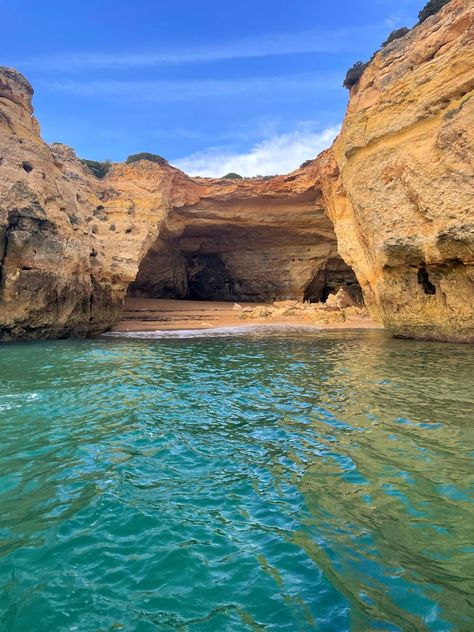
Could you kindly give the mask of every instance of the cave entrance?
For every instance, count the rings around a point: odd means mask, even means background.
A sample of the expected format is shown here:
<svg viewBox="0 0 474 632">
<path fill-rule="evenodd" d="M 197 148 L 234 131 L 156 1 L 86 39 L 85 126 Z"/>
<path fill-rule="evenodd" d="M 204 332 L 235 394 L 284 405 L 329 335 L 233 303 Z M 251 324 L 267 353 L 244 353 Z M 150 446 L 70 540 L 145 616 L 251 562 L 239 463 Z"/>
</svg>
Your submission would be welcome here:
<svg viewBox="0 0 474 632">
<path fill-rule="evenodd" d="M 321 302 L 325 302 L 330 294 L 335 294 L 338 290 L 342 288 L 346 289 L 355 301 L 362 305 L 363 303 L 363 297 L 361 288 L 353 271 L 339 256 L 327 260 L 326 264 L 317 271 L 305 288 L 303 300 L 310 303 Z"/>
<path fill-rule="evenodd" d="M 195 251 L 186 239 L 167 242 L 161 239 L 157 240 L 142 261 L 136 279 L 129 287 L 128 295 L 132 297 L 178 299 L 206 301 L 259 302 L 265 303 L 277 300 L 296 299 L 311 302 L 325 302 L 329 295 L 335 293 L 341 288 L 345 288 L 358 303 L 363 304 L 362 292 L 352 269 L 335 253 L 328 259 L 318 260 L 310 248 L 303 248 L 307 261 L 300 255 L 297 259 L 292 251 L 280 246 L 273 250 L 263 243 L 252 243 L 242 236 L 242 240 L 227 250 L 216 252 L 216 242 L 204 249 L 202 242 L 194 243 Z M 215 239 L 222 247 L 224 239 L 220 236 Z"/>
<path fill-rule="evenodd" d="M 283 231 L 266 227 L 260 230 L 234 225 L 222 224 L 215 226 L 188 226 L 176 236 L 163 231 L 141 262 L 136 279 L 129 287 L 128 295 L 133 297 L 260 303 L 296 295 L 299 274 L 296 269 L 304 260 L 301 252 L 295 252 L 295 245 L 285 243 L 289 237 Z M 308 246 L 304 243 L 297 248 L 306 251 Z M 292 264 L 296 270 L 285 270 Z"/>
<path fill-rule="evenodd" d="M 255 263 L 255 253 L 251 250 L 246 250 L 243 244 L 223 252 L 215 252 L 215 246 L 203 248 L 201 243 L 194 251 L 186 241 L 167 242 L 158 239 L 142 261 L 135 281 L 129 286 L 128 297 L 179 299 L 203 301 L 264 302 L 273 300 L 278 289 L 270 274 L 265 276 Z"/>
<path fill-rule="evenodd" d="M 186 257 L 187 287 L 187 298 L 191 300 L 212 301 L 226 301 L 237 300 L 235 289 L 235 282 L 231 274 L 219 256 L 215 254 L 200 255 L 198 254 L 193 254 Z"/>
<path fill-rule="evenodd" d="M 272 198 L 268 211 L 235 201 L 230 208 L 218 205 L 214 208 L 208 199 L 202 207 L 173 210 L 159 236 L 142 259 L 135 281 L 129 287 L 128 296 L 139 298 L 265 303 L 290 299 L 313 302 L 324 301 L 341 287 L 347 288 L 360 303 L 362 295 L 353 271 L 344 262 L 337 252 L 336 239 L 332 226 L 323 209 L 315 210 L 312 199 L 296 200 L 298 216 L 294 217 L 285 204 L 279 204 Z"/>
</svg>

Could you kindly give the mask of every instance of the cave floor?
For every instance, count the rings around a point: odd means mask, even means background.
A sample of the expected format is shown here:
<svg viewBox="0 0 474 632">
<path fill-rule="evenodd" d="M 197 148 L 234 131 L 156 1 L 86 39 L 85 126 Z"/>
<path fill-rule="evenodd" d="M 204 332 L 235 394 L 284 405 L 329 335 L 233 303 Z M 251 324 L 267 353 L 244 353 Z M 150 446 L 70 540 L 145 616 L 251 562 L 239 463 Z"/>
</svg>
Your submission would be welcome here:
<svg viewBox="0 0 474 632">
<path fill-rule="evenodd" d="M 122 320 L 112 330 L 119 332 L 136 331 L 149 331 L 195 329 L 203 329 L 251 325 L 268 324 L 313 327 L 317 329 L 347 329 L 362 328 L 366 329 L 381 328 L 379 324 L 369 318 L 351 317 L 342 322 L 334 322 L 327 324 L 314 324 L 302 315 L 295 316 L 255 318 L 250 316 L 244 312 L 233 309 L 234 303 L 228 302 L 162 299 L 136 298 L 126 297 Z M 247 303 L 243 302 L 238 304 L 243 308 L 249 307 L 253 309 L 259 306 L 265 306 L 265 303 Z"/>
</svg>

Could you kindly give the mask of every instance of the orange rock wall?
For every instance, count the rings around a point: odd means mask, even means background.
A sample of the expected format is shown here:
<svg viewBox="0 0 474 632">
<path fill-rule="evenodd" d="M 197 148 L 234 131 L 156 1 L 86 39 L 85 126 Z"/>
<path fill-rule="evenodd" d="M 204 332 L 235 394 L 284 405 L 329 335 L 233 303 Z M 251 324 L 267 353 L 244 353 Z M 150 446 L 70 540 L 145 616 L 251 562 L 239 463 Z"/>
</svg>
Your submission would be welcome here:
<svg viewBox="0 0 474 632">
<path fill-rule="evenodd" d="M 325 194 L 328 213 L 334 223 L 340 253 L 356 273 L 363 289 L 369 309 L 396 335 L 458 341 L 474 341 L 474 3 L 464 0 L 452 0 L 447 6 L 404 37 L 391 43 L 378 53 L 352 92 L 342 130 L 331 151 L 320 156 L 321 183 Z"/>
<path fill-rule="evenodd" d="M 76 159 L 73 151 L 62 145 L 44 144 L 31 108 L 32 87 L 18 72 L 0 67 L 0 340 L 93 335 L 113 325 L 120 316 L 124 296 L 131 283 L 134 292 L 189 292 L 203 276 L 214 289 L 229 286 L 238 298 L 307 298 L 310 291 L 316 295 L 329 278 L 348 280 L 352 274 L 340 257 L 355 271 L 370 312 L 396 335 L 454 341 L 474 341 L 474 184 L 473 180 L 474 88 L 474 4 L 465 0 L 453 0 L 438 13 L 378 53 L 353 89 L 342 130 L 332 147 L 303 169 L 282 177 L 244 180 L 193 179 L 171 166 L 144 161 L 131 165 L 117 164 L 104 180 L 98 180 Z M 208 262 L 225 270 L 216 282 Z"/>
</svg>

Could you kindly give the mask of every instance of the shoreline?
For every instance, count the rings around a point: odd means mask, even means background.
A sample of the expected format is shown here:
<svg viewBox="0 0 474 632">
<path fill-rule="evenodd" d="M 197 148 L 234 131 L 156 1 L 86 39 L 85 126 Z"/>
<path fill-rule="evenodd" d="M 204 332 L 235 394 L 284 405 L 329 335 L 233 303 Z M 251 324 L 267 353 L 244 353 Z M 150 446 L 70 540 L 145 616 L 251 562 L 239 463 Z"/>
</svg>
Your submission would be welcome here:
<svg viewBox="0 0 474 632">
<path fill-rule="evenodd" d="M 316 307 L 304 306 L 294 301 L 281 302 L 288 305 L 287 309 L 266 303 L 242 303 L 164 299 L 134 298 L 128 297 L 125 302 L 123 319 L 106 334 L 148 334 L 155 332 L 182 334 L 186 332 L 216 332 L 226 329 L 229 334 L 233 330 L 246 329 L 277 328 L 303 329 L 316 331 L 336 329 L 372 329 L 383 330 L 382 326 L 363 313 L 343 314 L 344 310 L 334 310 L 323 314 L 325 322 L 322 322 Z M 265 314 L 258 317 L 255 312 Z"/>
</svg>

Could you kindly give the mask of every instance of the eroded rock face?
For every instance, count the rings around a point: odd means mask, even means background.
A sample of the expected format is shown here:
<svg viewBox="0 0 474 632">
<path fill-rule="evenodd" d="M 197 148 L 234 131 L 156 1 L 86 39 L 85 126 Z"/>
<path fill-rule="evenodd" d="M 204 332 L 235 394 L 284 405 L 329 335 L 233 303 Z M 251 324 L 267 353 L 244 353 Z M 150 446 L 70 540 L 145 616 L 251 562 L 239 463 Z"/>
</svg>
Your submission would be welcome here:
<svg viewBox="0 0 474 632">
<path fill-rule="evenodd" d="M 324 292 L 346 284 L 357 285 L 353 273 L 338 255 L 334 230 L 323 209 L 321 193 L 314 186 L 314 174 L 305 171 L 267 181 L 238 181 L 192 179 L 169 165 L 143 161 L 130 165 L 117 165 L 104 180 L 98 180 L 77 160 L 73 151 L 61 144 L 48 146 L 40 139 L 38 122 L 32 117 L 32 88 L 23 77 L 11 69 L 0 70 L 0 340 L 92 335 L 108 328 L 119 319 L 126 290 L 133 282 L 133 292 L 140 295 L 249 300 L 263 300 L 277 298 L 319 298 Z"/>
<path fill-rule="evenodd" d="M 192 197 L 188 200 L 171 198 L 172 209 L 159 233 L 159 237 L 141 263 L 137 278 L 129 290 L 132 295 L 138 296 L 216 300 L 270 301 L 281 298 L 317 300 L 334 287 L 357 285 L 353 273 L 338 255 L 333 227 L 324 211 L 320 194 L 315 188 L 313 175 L 302 171 L 290 176 L 277 177 L 269 181 L 259 180 L 228 180 L 196 179 L 192 181 Z"/>
<path fill-rule="evenodd" d="M 474 3 L 463 0 L 452 0 L 444 9 L 407 35 L 384 48 L 375 58 L 353 90 L 343 128 L 332 150 L 319 157 L 321 185 L 325 193 L 328 212 L 335 225 L 340 253 L 357 274 L 369 307 L 395 335 L 457 341 L 474 341 L 474 97 Z"/>
<path fill-rule="evenodd" d="M 32 115 L 31 98 L 33 90 L 22 76 L 11 70 L 3 68 L 0 72 L 0 340 L 83 335 L 102 331 L 120 314 L 121 298 L 114 288 L 108 269 L 103 269 L 97 256 L 96 240 L 89 223 L 98 200 L 91 181 L 69 149 L 61 145 L 49 147 L 40 139 L 38 123 Z"/>
<path fill-rule="evenodd" d="M 269 180 L 232 180 L 192 179 L 169 165 L 142 161 L 132 165 L 116 165 L 104 180 L 98 180 L 83 167 L 70 149 L 62 145 L 47 146 L 41 139 L 31 105 L 32 88 L 23 77 L 11 69 L 0 69 L 0 340 L 89 335 L 102 331 L 118 321 L 127 288 L 136 295 L 236 300 L 319 299 L 342 286 L 355 290 L 354 270 L 370 312 L 397 335 L 458 341 L 474 341 L 474 226 L 473 199 L 474 69 L 473 2 L 452 0 L 440 12 L 378 53 L 353 90 L 343 128 L 333 147 L 301 170 Z"/>
</svg>

